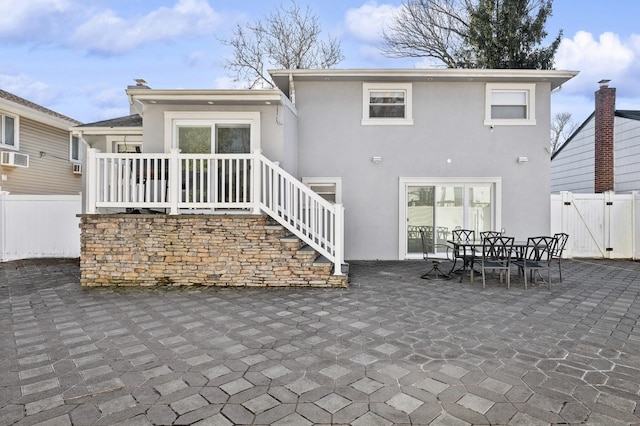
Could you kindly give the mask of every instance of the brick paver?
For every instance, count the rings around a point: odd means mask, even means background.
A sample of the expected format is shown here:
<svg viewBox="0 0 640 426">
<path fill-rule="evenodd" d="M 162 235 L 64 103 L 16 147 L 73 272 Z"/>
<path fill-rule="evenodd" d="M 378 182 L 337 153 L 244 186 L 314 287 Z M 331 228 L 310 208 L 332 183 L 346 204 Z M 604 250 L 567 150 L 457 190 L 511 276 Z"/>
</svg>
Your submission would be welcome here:
<svg viewBox="0 0 640 426">
<path fill-rule="evenodd" d="M 595 424 L 624 425 L 640 423 L 640 262 L 603 260 L 571 260 L 564 263 L 564 282 L 546 286 L 533 285 L 526 291 L 514 271 L 511 290 L 490 279 L 484 291 L 481 284 L 455 280 L 427 281 L 419 278 L 427 266 L 422 262 L 352 262 L 348 289 L 156 288 L 80 288 L 77 260 L 47 259 L 0 263 L 0 425 L 57 424 L 98 425 L 127 424 L 285 424 L 300 425 L 327 424 L 378 425 L 407 424 L 457 425 L 474 424 Z"/>
</svg>

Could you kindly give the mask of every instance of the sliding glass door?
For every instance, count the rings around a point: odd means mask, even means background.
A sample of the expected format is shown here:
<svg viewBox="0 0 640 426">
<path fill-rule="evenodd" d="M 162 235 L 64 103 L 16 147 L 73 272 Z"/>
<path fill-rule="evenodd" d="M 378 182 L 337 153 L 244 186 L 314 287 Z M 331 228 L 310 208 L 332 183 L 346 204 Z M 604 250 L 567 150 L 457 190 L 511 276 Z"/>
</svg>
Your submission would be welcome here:
<svg viewBox="0 0 640 426">
<path fill-rule="evenodd" d="M 421 230 L 425 233 L 429 242 L 433 244 L 442 244 L 451 238 L 451 230 L 458 228 L 473 229 L 478 233 L 484 231 L 496 229 L 499 216 L 494 213 L 500 208 L 497 204 L 496 190 L 500 185 L 499 178 L 476 180 L 455 179 L 449 182 L 429 179 L 405 178 L 401 180 L 400 189 L 401 193 L 400 228 L 400 258 L 418 258 L 422 256 Z"/>
</svg>

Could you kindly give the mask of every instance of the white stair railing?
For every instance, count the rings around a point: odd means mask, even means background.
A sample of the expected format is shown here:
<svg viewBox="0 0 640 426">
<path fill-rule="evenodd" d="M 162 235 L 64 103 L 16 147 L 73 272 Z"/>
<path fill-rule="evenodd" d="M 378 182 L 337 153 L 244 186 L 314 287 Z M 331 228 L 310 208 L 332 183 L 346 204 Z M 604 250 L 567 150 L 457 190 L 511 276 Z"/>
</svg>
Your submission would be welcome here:
<svg viewBox="0 0 640 426">
<path fill-rule="evenodd" d="M 341 275 L 344 258 L 344 209 L 342 205 L 330 203 L 266 157 L 258 150 L 251 154 L 180 154 L 176 148 L 169 153 L 119 154 L 109 153 L 100 153 L 90 148 L 87 157 L 87 213 L 96 213 L 98 208 L 152 208 L 167 209 L 170 214 L 179 214 L 182 209 L 237 209 L 257 214 L 263 211 L 334 264 L 334 274 Z"/>
</svg>

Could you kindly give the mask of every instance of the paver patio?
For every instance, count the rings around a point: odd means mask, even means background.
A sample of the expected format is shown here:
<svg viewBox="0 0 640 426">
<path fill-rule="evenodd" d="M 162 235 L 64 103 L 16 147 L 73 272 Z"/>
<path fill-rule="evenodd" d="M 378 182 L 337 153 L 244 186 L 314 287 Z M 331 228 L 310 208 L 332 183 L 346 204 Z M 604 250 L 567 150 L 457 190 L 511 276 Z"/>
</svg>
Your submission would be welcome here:
<svg viewBox="0 0 640 426">
<path fill-rule="evenodd" d="M 291 425 L 336 424 L 366 425 L 417 424 L 448 425 L 485 424 L 539 425 L 558 424 L 628 425 L 640 423 L 640 262 L 573 259 L 563 264 L 564 282 L 525 289 L 515 274 L 509 292 L 494 279 L 483 291 L 481 282 L 429 281 L 418 278 L 427 268 L 424 262 L 352 262 L 349 289 L 155 288 L 80 288 L 77 260 L 52 259 L 0 263 L 0 425 L 35 425 L 191 424 L 204 425 L 261 424 Z"/>
</svg>

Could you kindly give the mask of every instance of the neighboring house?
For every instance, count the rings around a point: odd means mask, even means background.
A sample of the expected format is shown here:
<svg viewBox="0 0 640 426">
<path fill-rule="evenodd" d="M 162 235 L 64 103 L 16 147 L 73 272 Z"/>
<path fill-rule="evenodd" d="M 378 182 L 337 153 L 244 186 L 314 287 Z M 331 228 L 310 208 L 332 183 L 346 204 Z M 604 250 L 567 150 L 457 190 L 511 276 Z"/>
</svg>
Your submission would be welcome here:
<svg viewBox="0 0 640 426">
<path fill-rule="evenodd" d="M 82 155 L 83 149 L 79 138 L 71 136 L 69 129 L 82 123 L 0 89 L 0 190 L 12 194 L 46 195 L 69 194 L 78 194 L 82 189 Z"/>
<path fill-rule="evenodd" d="M 502 229 L 519 239 L 550 233 L 550 161 L 548 153 L 551 92 L 576 75 L 577 71 L 420 69 L 328 70 L 271 70 L 277 90 L 155 90 L 142 85 L 127 88 L 132 109 L 142 117 L 142 123 L 127 129 L 141 139 L 140 154 L 117 154 L 122 132 L 117 125 L 95 123 L 77 127 L 74 132 L 96 150 L 88 154 L 97 171 L 88 175 L 86 213 L 105 213 L 128 207 L 149 207 L 175 214 L 189 212 L 188 207 L 211 213 L 228 213 L 231 208 L 270 215 L 317 250 L 323 248 L 324 238 L 308 230 L 310 225 L 344 235 L 344 251 L 334 259 L 397 259 L 422 258 L 417 228 L 430 228 L 434 240 L 446 240 L 456 226 L 480 231 Z M 294 180 L 300 181 L 331 202 L 344 205 L 344 222 L 340 210 L 320 210 Z"/>
<path fill-rule="evenodd" d="M 608 191 L 623 193 L 640 190 L 640 110 L 615 110 L 616 89 L 609 87 L 609 80 L 601 80 L 599 89 L 595 94 L 595 110 L 567 140 L 551 158 L 551 192 L 567 191 L 578 193 L 600 193 Z"/>
</svg>

